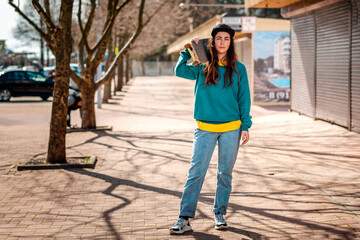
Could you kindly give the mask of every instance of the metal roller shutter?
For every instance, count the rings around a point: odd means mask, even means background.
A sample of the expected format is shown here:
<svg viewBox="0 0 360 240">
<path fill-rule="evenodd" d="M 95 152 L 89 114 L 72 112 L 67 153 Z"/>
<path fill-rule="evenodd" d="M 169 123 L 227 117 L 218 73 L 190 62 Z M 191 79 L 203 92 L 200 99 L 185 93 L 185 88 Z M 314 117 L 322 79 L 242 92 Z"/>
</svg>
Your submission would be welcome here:
<svg viewBox="0 0 360 240">
<path fill-rule="evenodd" d="M 352 122 L 351 126 L 352 130 L 356 132 L 360 132 L 360 1 L 354 1 L 352 8 L 352 53 L 351 51 L 352 56 L 351 77 L 352 75 L 351 96 L 351 105 L 352 113 L 351 111 Z"/>
<path fill-rule="evenodd" d="M 308 15 L 302 16 L 292 19 L 291 24 L 291 109 L 309 116 L 314 117 L 315 99 L 315 33 L 315 22 L 313 13 Z"/>
<path fill-rule="evenodd" d="M 344 126 L 349 126 L 349 90 L 350 36 L 349 22 L 350 20 L 350 6 L 349 2 L 341 2 L 330 7 L 319 10 L 315 12 L 316 28 L 316 43 L 317 47 L 316 56 L 316 118 L 323 119 Z"/>
</svg>

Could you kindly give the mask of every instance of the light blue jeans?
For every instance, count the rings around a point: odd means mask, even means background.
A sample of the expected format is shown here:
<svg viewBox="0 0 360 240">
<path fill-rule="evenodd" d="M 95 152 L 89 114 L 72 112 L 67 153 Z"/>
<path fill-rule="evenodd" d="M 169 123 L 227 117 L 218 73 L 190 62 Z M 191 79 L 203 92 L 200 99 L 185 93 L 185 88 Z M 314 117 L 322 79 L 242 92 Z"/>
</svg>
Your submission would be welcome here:
<svg viewBox="0 0 360 240">
<path fill-rule="evenodd" d="M 197 205 L 199 196 L 207 170 L 217 142 L 218 142 L 218 157 L 217 184 L 213 212 L 215 213 L 219 212 L 225 216 L 232 187 L 232 172 L 237 156 L 240 138 L 240 129 L 227 132 L 215 133 L 196 129 L 194 135 L 193 150 L 191 162 L 191 166 L 188 173 L 188 177 L 184 189 L 180 206 L 180 216 L 194 217 L 195 215 Z"/>
</svg>

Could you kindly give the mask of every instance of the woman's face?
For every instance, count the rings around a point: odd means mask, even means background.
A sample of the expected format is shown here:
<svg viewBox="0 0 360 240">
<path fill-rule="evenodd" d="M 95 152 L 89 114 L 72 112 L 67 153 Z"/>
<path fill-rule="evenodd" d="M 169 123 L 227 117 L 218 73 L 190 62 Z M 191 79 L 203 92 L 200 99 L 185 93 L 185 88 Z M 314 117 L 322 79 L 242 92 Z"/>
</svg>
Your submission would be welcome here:
<svg viewBox="0 0 360 240">
<path fill-rule="evenodd" d="M 225 32 L 218 32 L 215 36 L 215 48 L 218 54 L 218 55 L 222 55 L 226 54 L 228 49 L 229 49 L 231 38 L 229 33 Z"/>
</svg>

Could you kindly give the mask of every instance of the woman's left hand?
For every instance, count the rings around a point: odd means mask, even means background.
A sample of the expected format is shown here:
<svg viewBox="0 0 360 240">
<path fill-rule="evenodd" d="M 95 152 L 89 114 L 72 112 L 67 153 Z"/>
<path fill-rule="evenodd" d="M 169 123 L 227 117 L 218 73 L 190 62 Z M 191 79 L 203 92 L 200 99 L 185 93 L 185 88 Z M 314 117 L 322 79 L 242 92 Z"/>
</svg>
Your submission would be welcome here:
<svg viewBox="0 0 360 240">
<path fill-rule="evenodd" d="M 250 136 L 249 138 L 249 132 L 247 131 L 242 131 L 241 133 L 241 137 L 242 141 L 243 141 L 241 145 L 245 145 L 249 140 Z"/>
</svg>

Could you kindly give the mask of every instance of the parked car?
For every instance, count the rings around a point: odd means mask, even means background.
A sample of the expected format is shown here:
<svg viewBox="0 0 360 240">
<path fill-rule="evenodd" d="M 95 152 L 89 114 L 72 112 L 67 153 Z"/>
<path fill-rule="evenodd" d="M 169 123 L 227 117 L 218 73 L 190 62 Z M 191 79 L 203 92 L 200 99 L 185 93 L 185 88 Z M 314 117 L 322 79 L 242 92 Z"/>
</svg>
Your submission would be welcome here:
<svg viewBox="0 0 360 240">
<path fill-rule="evenodd" d="M 55 81 L 55 66 L 51 66 L 49 67 L 44 67 L 42 71 L 41 72 L 44 76 L 48 77 L 52 77 Z M 74 63 L 72 63 L 71 62 L 70 67 L 76 74 L 80 76 L 78 64 Z M 70 79 L 71 81 L 71 78 Z"/>
<path fill-rule="evenodd" d="M 52 67 L 44 67 L 42 71 L 41 70 L 41 74 L 42 74 L 47 78 L 53 78 L 51 79 L 55 80 L 55 66 L 50 66 Z"/>
<path fill-rule="evenodd" d="M 26 96 L 37 96 L 41 97 L 44 101 L 54 94 L 53 93 L 54 82 L 51 78 L 47 78 L 43 75 L 39 73 L 30 71 L 15 70 L 0 72 L 0 101 L 9 101 L 11 97 Z"/>
<path fill-rule="evenodd" d="M 33 66 L 25 66 L 21 69 L 25 71 L 39 72 L 39 69 L 37 67 Z"/>
</svg>

